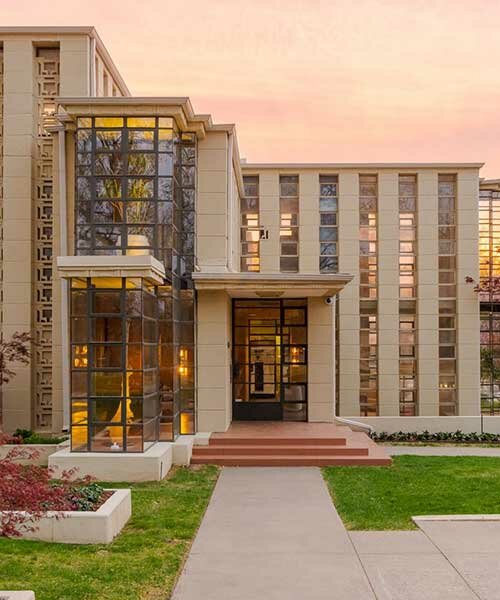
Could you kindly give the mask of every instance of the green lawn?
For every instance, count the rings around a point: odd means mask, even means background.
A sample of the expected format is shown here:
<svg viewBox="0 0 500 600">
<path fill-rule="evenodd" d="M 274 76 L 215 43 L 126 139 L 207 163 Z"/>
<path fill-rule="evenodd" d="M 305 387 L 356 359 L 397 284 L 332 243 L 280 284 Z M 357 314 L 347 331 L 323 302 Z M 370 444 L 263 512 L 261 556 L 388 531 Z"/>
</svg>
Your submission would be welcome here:
<svg viewBox="0 0 500 600">
<path fill-rule="evenodd" d="M 167 479 L 160 482 L 137 484 L 108 484 L 112 487 L 132 487 L 133 516 L 116 541 L 109 545 L 82 546 L 18 540 L 0 539 L 0 590 L 33 589 L 38 600 L 164 600 L 168 598 L 208 503 L 218 475 L 217 467 L 209 466 L 198 470 L 179 468 Z"/>
<path fill-rule="evenodd" d="M 323 475 L 328 485 L 338 511 L 348 529 L 367 530 L 414 529 L 410 516 L 430 514 L 455 514 L 500 513 L 500 458 L 486 457 L 429 457 L 404 455 L 394 457 L 392 467 L 328 467 L 323 469 Z"/>
</svg>

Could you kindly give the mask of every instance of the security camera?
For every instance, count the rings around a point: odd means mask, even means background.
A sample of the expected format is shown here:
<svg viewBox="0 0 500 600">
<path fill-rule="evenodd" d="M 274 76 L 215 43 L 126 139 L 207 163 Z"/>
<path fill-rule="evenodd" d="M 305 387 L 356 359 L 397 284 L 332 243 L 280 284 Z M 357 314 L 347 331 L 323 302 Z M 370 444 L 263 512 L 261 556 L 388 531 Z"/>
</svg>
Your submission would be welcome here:
<svg viewBox="0 0 500 600">
<path fill-rule="evenodd" d="M 328 305 L 332 305 L 334 300 L 334 298 L 330 296 L 331 297 L 325 297 L 324 300 L 325 304 Z"/>
</svg>

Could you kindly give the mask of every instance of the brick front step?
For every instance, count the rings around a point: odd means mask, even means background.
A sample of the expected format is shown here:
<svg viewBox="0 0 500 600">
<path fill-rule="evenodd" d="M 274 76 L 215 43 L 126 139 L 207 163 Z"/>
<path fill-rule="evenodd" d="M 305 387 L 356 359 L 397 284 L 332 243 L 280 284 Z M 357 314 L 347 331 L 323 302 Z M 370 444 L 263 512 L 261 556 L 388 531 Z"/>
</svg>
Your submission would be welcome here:
<svg viewBox="0 0 500 600">
<path fill-rule="evenodd" d="M 389 466 L 392 462 L 390 457 L 386 456 L 274 456 L 252 455 L 239 456 L 231 455 L 217 455 L 193 455 L 191 464 L 214 464 L 222 466 L 314 466 Z"/>
<path fill-rule="evenodd" d="M 252 437 L 248 436 L 235 436 L 224 434 L 214 434 L 210 437 L 209 446 L 235 445 L 256 446 L 319 446 L 346 446 L 346 437 L 333 438 L 325 437 L 262 437 L 258 436 Z"/>
<path fill-rule="evenodd" d="M 369 454 L 369 447 L 354 447 L 330 445 L 307 445 L 301 444 L 279 445 L 272 445 L 214 444 L 207 446 L 195 446 L 193 449 L 193 455 L 198 457 L 207 456 L 225 456 L 229 455 L 236 456 L 243 456 L 247 455 L 260 456 L 293 456 L 297 455 L 302 456 L 331 456 L 336 455 L 343 456 L 347 455 L 358 456 L 365 456 Z"/>
</svg>

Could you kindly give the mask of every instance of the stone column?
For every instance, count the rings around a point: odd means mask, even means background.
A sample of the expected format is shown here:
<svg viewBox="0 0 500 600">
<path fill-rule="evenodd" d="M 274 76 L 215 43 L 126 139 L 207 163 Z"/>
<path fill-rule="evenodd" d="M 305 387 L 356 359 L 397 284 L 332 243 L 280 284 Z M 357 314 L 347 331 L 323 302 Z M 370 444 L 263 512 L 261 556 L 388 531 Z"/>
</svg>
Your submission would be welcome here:
<svg viewBox="0 0 500 600">
<path fill-rule="evenodd" d="M 459 172 L 457 180 L 457 334 L 457 372 L 458 412 L 459 416 L 480 415 L 480 344 L 479 337 L 480 331 L 479 302 L 478 295 L 473 290 L 473 285 L 465 283 L 465 278 L 471 276 L 475 281 L 479 281 L 478 246 L 478 198 L 479 192 L 478 171 L 474 169 Z"/>
<path fill-rule="evenodd" d="M 346 171 L 339 174 L 339 207 L 338 211 L 339 231 L 339 272 L 351 274 L 355 277 L 338 296 L 338 316 L 339 346 L 337 350 L 339 377 L 339 416 L 359 416 L 359 386 L 360 382 L 359 371 L 359 327 L 360 323 L 359 310 L 359 179 L 357 173 Z"/>
<path fill-rule="evenodd" d="M 268 239 L 262 240 L 260 246 L 261 272 L 265 273 L 280 272 L 280 222 L 279 199 L 279 176 L 278 172 L 265 170 L 260 173 L 259 182 L 260 204 L 260 213 L 261 225 L 263 229 L 268 231 Z"/>
<path fill-rule="evenodd" d="M 319 273 L 319 176 L 317 172 L 305 172 L 300 175 L 299 186 L 299 272 L 304 273 Z"/>
<path fill-rule="evenodd" d="M 203 432 L 222 432 L 226 430 L 231 422 L 232 395 L 230 374 L 231 356 L 231 350 L 229 340 L 231 340 L 231 302 L 225 291 L 203 291 L 198 291 L 197 304 L 197 387 L 197 430 Z"/>
<path fill-rule="evenodd" d="M 379 172 L 378 181 L 378 336 L 378 394 L 379 416 L 399 416 L 399 189 L 398 172 Z"/>
<path fill-rule="evenodd" d="M 439 295 L 438 280 L 438 175 L 436 171 L 426 170 L 418 173 L 417 224 L 418 253 L 417 260 L 417 332 L 418 412 L 419 416 L 439 416 L 439 386 L 438 299 Z"/>
<path fill-rule="evenodd" d="M 32 168 L 36 119 L 36 98 L 33 45 L 30 39 L 14 39 L 4 41 L 4 181 L 3 226 L 3 335 L 8 339 L 15 331 L 24 332 L 32 330 Z M 32 371 L 29 365 L 15 367 L 16 376 L 3 390 L 3 417 L 5 431 L 11 431 L 16 427 L 32 429 Z"/>
<path fill-rule="evenodd" d="M 332 329 L 332 307 L 326 304 L 321 297 L 309 297 L 308 302 L 308 421 L 313 422 L 333 422 L 335 401 L 334 395 L 335 369 L 333 363 L 333 353 L 332 345 L 334 341 Z"/>
</svg>

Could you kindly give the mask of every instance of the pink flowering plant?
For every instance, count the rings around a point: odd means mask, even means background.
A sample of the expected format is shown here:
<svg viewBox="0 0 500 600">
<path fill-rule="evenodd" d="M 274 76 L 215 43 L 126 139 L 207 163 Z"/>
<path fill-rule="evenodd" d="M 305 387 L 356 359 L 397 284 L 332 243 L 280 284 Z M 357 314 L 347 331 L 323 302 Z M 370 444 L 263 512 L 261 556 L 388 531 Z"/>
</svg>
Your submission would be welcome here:
<svg viewBox="0 0 500 600">
<path fill-rule="evenodd" d="M 38 521 L 50 511 L 54 511 L 56 518 L 62 518 L 63 511 L 96 510 L 111 494 L 87 477 L 74 480 L 75 470 L 65 471 L 55 480 L 53 470 L 32 464 L 21 464 L 20 461 L 37 458 L 37 451 L 17 446 L 8 451 L 5 457 L 0 459 L 0 536 L 9 537 L 17 537 L 26 532 L 36 531 Z M 7 435 L 0 439 L 0 446 L 10 439 Z"/>
</svg>

